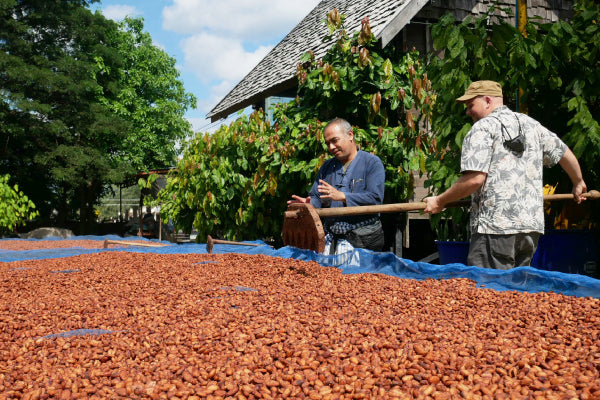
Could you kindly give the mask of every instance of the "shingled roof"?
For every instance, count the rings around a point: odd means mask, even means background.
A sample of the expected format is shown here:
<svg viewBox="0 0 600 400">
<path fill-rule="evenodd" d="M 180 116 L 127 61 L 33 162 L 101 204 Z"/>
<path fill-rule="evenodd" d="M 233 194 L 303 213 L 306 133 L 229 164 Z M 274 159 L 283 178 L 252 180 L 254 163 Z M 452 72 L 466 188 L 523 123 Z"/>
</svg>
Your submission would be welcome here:
<svg viewBox="0 0 600 400">
<path fill-rule="evenodd" d="M 296 66 L 304 52 L 312 49 L 317 59 L 323 57 L 333 43 L 322 43 L 322 38 L 328 33 L 326 25 L 323 21 L 329 11 L 337 8 L 340 13 L 346 16 L 345 25 L 347 32 L 354 32 L 361 28 L 361 21 L 365 16 L 369 17 L 372 32 L 384 48 L 421 11 L 420 16 L 429 19 L 436 19 L 444 13 L 450 11 L 460 20 L 469 15 L 483 14 L 495 0 L 323 0 L 232 89 L 207 115 L 214 122 L 250 105 L 258 103 L 268 97 L 279 94 L 286 90 L 297 86 Z M 540 16 L 544 21 L 554 21 L 563 17 L 564 11 L 570 8 L 571 0 L 553 1 L 551 6 L 546 0 L 532 0 L 528 8 L 532 15 Z M 501 0 L 500 4 L 506 6 L 510 3 L 514 8 L 514 0 L 509 2 Z M 507 17 L 503 12 L 497 12 L 498 16 Z"/>
<path fill-rule="evenodd" d="M 429 0 L 323 0 L 258 64 L 206 115 L 213 121 L 226 117 L 230 114 L 286 89 L 296 86 L 297 82 L 295 74 L 296 66 L 304 52 L 312 50 L 317 58 L 323 57 L 331 46 L 331 43 L 322 43 L 322 38 L 328 33 L 324 20 L 328 12 L 335 8 L 346 17 L 345 26 L 349 33 L 360 29 L 362 19 L 367 15 L 370 19 L 372 33 L 380 40 L 383 47 L 393 39 L 396 35 Z"/>
</svg>

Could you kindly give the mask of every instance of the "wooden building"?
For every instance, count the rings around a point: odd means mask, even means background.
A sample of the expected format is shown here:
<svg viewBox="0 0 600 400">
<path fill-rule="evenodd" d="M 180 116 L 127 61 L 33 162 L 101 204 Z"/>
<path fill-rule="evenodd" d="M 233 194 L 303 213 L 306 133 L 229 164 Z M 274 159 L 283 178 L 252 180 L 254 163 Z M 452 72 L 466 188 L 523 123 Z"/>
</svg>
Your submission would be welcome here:
<svg viewBox="0 0 600 400">
<path fill-rule="evenodd" d="M 372 31 L 383 48 L 392 41 L 406 49 L 415 48 L 422 51 L 431 50 L 431 24 L 436 22 L 444 13 L 452 13 L 457 20 L 462 20 L 470 15 L 480 15 L 486 12 L 496 1 L 490 0 L 323 0 L 232 89 L 207 115 L 214 122 L 249 106 L 261 107 L 266 110 L 271 102 L 270 97 L 295 97 L 297 87 L 296 66 L 304 52 L 312 50 L 317 58 L 323 57 L 332 44 L 321 41 L 328 31 L 323 21 L 328 12 L 335 8 L 346 17 L 345 25 L 349 33 L 360 29 L 361 21 L 365 16 L 369 17 Z M 529 17 L 539 17 L 540 21 L 551 22 L 569 18 L 572 0 L 527 0 L 527 12 Z M 499 2 L 498 6 L 513 10 L 512 16 L 500 10 L 494 13 L 499 17 L 515 23 L 516 0 Z"/>
<path fill-rule="evenodd" d="M 207 115 L 213 123 L 249 106 L 256 109 L 261 108 L 267 112 L 270 106 L 286 98 L 295 98 L 297 88 L 296 67 L 303 53 L 309 50 L 313 51 L 317 59 L 324 56 L 333 43 L 322 42 L 322 38 L 328 33 L 324 20 L 328 12 L 335 8 L 346 17 L 345 26 L 348 32 L 360 31 L 361 21 L 364 17 L 369 17 L 372 32 L 378 40 L 379 46 L 384 47 L 391 43 L 407 50 L 414 48 L 423 52 L 432 50 L 431 26 L 444 14 L 451 13 L 459 22 L 470 16 L 479 16 L 487 12 L 492 5 L 497 4 L 494 16 L 515 24 L 516 18 L 517 1 L 468 0 L 323 0 L 234 87 Z M 539 17 L 539 22 L 554 22 L 571 17 L 572 0 L 527 0 L 527 17 Z M 409 227 L 414 223 L 429 226 L 428 218 L 415 211 L 405 221 L 398 224 L 405 226 L 395 230 L 395 242 L 389 249 L 398 255 L 402 255 L 402 247 L 409 248 Z M 412 201 L 420 201 L 428 195 L 423 185 L 424 178 L 415 173 L 415 189 Z M 421 235 L 417 235 L 422 241 L 434 243 L 431 239 L 422 239 Z M 422 243 L 415 242 L 416 247 L 423 247 Z M 417 260 L 420 255 L 411 255 Z M 429 250 L 425 248 L 426 255 Z"/>
</svg>

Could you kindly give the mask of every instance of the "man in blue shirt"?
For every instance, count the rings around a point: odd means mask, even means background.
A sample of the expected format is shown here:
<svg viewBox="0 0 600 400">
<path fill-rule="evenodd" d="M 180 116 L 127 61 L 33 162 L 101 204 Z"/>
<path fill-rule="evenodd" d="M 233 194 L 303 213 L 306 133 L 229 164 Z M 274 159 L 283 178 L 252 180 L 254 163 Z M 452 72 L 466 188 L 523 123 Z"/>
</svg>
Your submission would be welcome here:
<svg viewBox="0 0 600 400">
<path fill-rule="evenodd" d="M 307 197 L 300 197 L 294 194 L 288 203 L 309 203 L 316 208 L 358 206 L 382 204 L 384 196 L 385 178 L 385 170 L 382 162 L 378 157 L 359 149 L 355 142 L 351 125 L 345 119 L 335 118 L 327 124 L 324 130 L 324 139 L 329 151 L 334 157 L 328 160 L 323 164 Z M 384 243 L 384 236 L 379 214 L 326 218 L 323 222 L 326 234 L 324 254 L 337 254 L 348 251 L 355 247 L 359 247 L 377 251 L 382 250 Z"/>
</svg>

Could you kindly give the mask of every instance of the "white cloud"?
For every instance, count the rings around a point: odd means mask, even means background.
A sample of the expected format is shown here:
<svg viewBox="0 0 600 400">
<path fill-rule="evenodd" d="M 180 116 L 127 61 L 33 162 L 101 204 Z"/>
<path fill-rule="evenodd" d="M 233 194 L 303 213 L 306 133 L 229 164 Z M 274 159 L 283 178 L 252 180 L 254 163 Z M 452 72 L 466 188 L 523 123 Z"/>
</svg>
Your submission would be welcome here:
<svg viewBox="0 0 600 400">
<path fill-rule="evenodd" d="M 185 61 L 185 69 L 193 71 L 199 80 L 206 83 L 215 80 L 240 81 L 272 48 L 272 46 L 260 46 L 252 51 L 246 51 L 240 42 L 235 40 L 213 35 L 206 33 L 201 33 L 182 40 L 182 45 Z"/>
<path fill-rule="evenodd" d="M 219 0 L 169 0 L 170 4 L 162 9 L 162 28 L 182 37 L 179 45 L 183 53 L 183 63 L 182 74 L 193 73 L 204 89 L 202 93 L 193 93 L 199 98 L 197 110 L 207 113 L 226 96 L 233 87 L 262 60 L 273 47 L 288 33 L 318 4 L 320 0 Z"/>
<path fill-rule="evenodd" d="M 163 8 L 163 28 L 182 34 L 192 35 L 202 31 L 207 31 L 217 35 L 235 38 L 249 42 L 259 43 L 267 40 L 280 39 L 282 31 L 285 35 L 303 19 L 320 1 L 317 0 L 223 0 L 216 2 L 212 0 L 173 0 L 173 5 Z"/>
<path fill-rule="evenodd" d="M 211 104 L 215 105 L 219 101 L 233 88 L 236 82 L 234 81 L 224 80 L 217 84 L 212 86 L 210 92 L 209 100 Z M 206 112 L 210 111 L 210 109 L 207 109 Z"/>
<path fill-rule="evenodd" d="M 103 15 L 108 19 L 112 19 L 116 21 L 123 20 L 126 16 L 133 17 L 137 17 L 143 14 L 133 6 L 121 5 L 110 5 L 102 9 Z"/>
<path fill-rule="evenodd" d="M 209 89 L 203 98 L 198 99 L 197 106 L 195 110 L 199 112 L 204 115 L 208 114 L 225 96 L 232 89 L 236 82 L 225 80 L 218 82 L 214 83 Z"/>
<path fill-rule="evenodd" d="M 165 47 L 162 43 L 155 41 L 157 40 L 152 39 L 152 44 L 158 48 L 168 53 L 167 49 L 166 45 Z"/>
<path fill-rule="evenodd" d="M 212 85 L 204 98 L 198 99 L 197 106 L 195 111 L 203 115 L 208 114 L 225 96 L 234 86 L 238 82 L 226 80 L 223 80 Z M 214 132 L 223 124 L 228 125 L 234 120 L 238 118 L 238 114 L 237 112 L 230 115 L 225 119 L 212 122 L 208 118 L 188 117 L 188 119 L 192 125 L 195 132 Z M 249 115 L 252 111 L 251 107 L 247 107 L 242 111 L 246 114 Z"/>
</svg>

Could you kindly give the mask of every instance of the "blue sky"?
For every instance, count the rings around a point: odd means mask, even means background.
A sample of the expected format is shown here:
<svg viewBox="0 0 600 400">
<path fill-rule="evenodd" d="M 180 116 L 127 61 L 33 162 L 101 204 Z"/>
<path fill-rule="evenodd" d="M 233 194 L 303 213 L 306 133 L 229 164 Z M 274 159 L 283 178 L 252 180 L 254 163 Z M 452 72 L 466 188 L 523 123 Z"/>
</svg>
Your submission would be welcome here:
<svg viewBox="0 0 600 400">
<path fill-rule="evenodd" d="M 177 60 L 177 66 L 187 92 L 194 94 L 198 100 L 197 109 L 187 111 L 186 116 L 196 131 L 212 131 L 216 126 L 205 118 L 207 113 L 290 31 L 318 4 L 319 0 L 111 0 L 104 0 L 91 6 L 92 10 L 100 9 L 107 18 L 119 20 L 127 16 L 143 18 L 145 30 L 151 35 L 155 44 Z"/>
</svg>

